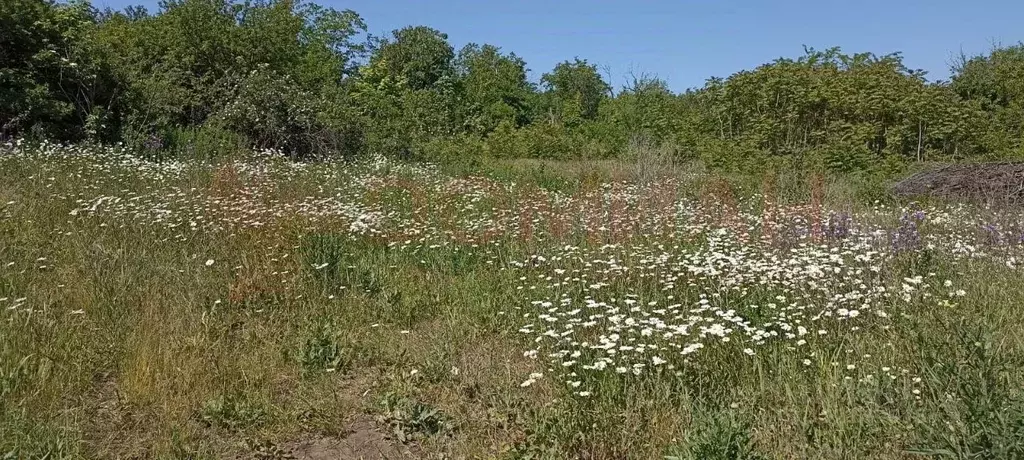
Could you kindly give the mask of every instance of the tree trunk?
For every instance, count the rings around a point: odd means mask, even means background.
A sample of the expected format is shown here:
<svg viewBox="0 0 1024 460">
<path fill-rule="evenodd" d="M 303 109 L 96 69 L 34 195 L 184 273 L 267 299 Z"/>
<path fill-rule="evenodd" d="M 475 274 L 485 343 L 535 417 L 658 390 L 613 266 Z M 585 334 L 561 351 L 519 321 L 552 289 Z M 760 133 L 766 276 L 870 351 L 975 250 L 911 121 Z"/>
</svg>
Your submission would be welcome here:
<svg viewBox="0 0 1024 460">
<path fill-rule="evenodd" d="M 922 161 L 922 153 L 923 131 L 923 121 L 919 119 L 918 134 L 917 157 L 917 161 Z"/>
</svg>

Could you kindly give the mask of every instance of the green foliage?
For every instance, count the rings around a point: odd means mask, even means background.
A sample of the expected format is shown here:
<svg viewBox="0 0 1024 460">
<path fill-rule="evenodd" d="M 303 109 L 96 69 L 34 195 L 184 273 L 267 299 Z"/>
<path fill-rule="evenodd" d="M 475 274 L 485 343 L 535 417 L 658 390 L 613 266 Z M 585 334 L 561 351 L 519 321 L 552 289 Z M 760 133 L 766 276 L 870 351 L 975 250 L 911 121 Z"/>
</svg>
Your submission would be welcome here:
<svg viewBox="0 0 1024 460">
<path fill-rule="evenodd" d="M 492 131 L 501 123 L 509 123 L 515 127 L 521 127 L 529 122 L 529 102 L 533 87 L 527 80 L 526 62 L 514 54 L 503 55 L 497 47 L 489 45 L 468 44 L 460 51 L 456 63 L 462 82 L 470 112 L 465 123 L 475 132 L 484 133 Z"/>
<path fill-rule="evenodd" d="M 147 131 L 163 131 L 173 126 L 201 124 L 226 101 L 230 87 L 228 78 L 236 72 L 236 57 L 249 54 L 243 45 L 242 30 L 235 21 L 236 7 L 226 1 L 206 0 L 171 1 L 163 5 L 160 14 L 135 17 L 116 12 L 99 27 L 97 41 L 109 58 L 131 107 L 126 116 L 129 127 Z"/>
<path fill-rule="evenodd" d="M 239 393 L 227 393 L 210 399 L 204 402 L 199 413 L 199 419 L 210 426 L 233 430 L 237 430 L 257 426 L 267 421 L 268 416 L 266 409 L 260 404 Z"/>
<path fill-rule="evenodd" d="M 381 70 L 364 76 L 371 84 L 379 83 L 376 79 L 390 79 L 413 90 L 419 90 L 431 88 L 444 78 L 452 75 L 453 71 L 454 50 L 447 40 L 447 35 L 429 27 L 418 26 L 403 28 L 392 32 L 392 38 L 381 42 L 371 58 L 370 66 Z"/>
<path fill-rule="evenodd" d="M 928 446 L 914 449 L 913 453 L 959 458 L 979 458 L 984 459 L 1021 458 L 1024 454 L 1024 396 L 1008 382 L 1009 377 L 1019 370 L 1024 361 L 1024 357 L 1004 350 L 998 339 L 974 321 L 944 322 L 935 314 L 939 328 L 949 331 L 946 336 L 931 337 L 915 332 L 921 344 L 922 360 L 928 368 L 926 384 L 931 391 L 944 395 L 936 410 L 943 414 L 946 424 L 942 426 L 919 425 L 924 437 L 932 442 Z"/>
<path fill-rule="evenodd" d="M 431 163 L 440 164 L 450 167 L 462 167 L 471 168 L 479 164 L 487 147 L 486 141 L 478 136 L 471 134 L 459 134 L 451 137 L 441 137 L 432 139 L 421 146 L 418 157 Z"/>
<path fill-rule="evenodd" d="M 713 130 L 722 139 L 746 142 L 771 155 L 798 155 L 811 150 L 826 150 L 837 170 L 862 168 L 867 162 L 866 154 L 876 158 L 889 156 L 923 159 L 928 152 L 951 155 L 970 148 L 968 114 L 956 111 L 958 100 L 946 87 L 926 84 L 922 73 L 906 69 L 899 54 L 879 56 L 868 53 L 847 55 L 834 48 L 822 52 L 811 49 L 800 59 L 780 59 L 751 71 L 739 72 L 724 80 L 710 79 L 703 90 L 692 95 L 706 114 L 704 126 Z"/>
<path fill-rule="evenodd" d="M 174 128 L 168 131 L 163 139 L 163 145 L 147 150 L 146 153 L 151 154 L 157 158 L 161 158 L 166 155 L 172 155 L 180 159 L 212 159 L 224 157 L 238 152 L 248 148 L 243 137 L 235 132 L 213 123 L 208 123 L 198 127 L 188 127 Z"/>
<path fill-rule="evenodd" d="M 453 426 L 446 416 L 436 408 L 417 400 L 404 397 L 394 393 L 388 393 L 380 400 L 381 414 L 378 418 L 380 422 L 390 427 L 393 435 L 401 442 L 408 442 L 422 437 L 440 434 L 451 430 Z"/>
<path fill-rule="evenodd" d="M 222 0 L 177 0 L 163 4 L 159 14 L 113 13 L 98 26 L 96 42 L 108 57 L 129 103 L 124 118 L 124 136 L 129 142 L 184 126 L 198 126 L 212 122 L 246 137 L 253 146 L 286 150 L 298 156 L 358 148 L 356 123 L 338 113 L 334 106 L 344 99 L 338 89 L 345 75 L 353 73 L 356 62 L 367 50 L 354 39 L 366 26 L 354 11 L 339 11 L 301 2 L 279 1 L 245 4 Z"/>
<path fill-rule="evenodd" d="M 608 95 L 611 89 L 598 72 L 596 66 L 578 58 L 571 62 L 567 61 L 560 63 L 549 73 L 545 73 L 540 80 L 547 91 L 550 98 L 550 111 L 557 116 L 564 122 L 570 125 L 578 124 L 582 120 L 594 119 L 597 115 L 600 104 Z"/>
<path fill-rule="evenodd" d="M 80 2 L 57 4 L 48 0 L 13 0 L 0 3 L 0 136 L 26 136 L 62 140 L 110 140 L 116 89 L 109 70 L 92 41 L 98 14 L 88 3 Z"/>
<path fill-rule="evenodd" d="M 579 135 L 571 131 L 567 126 L 557 123 L 535 123 L 517 133 L 523 146 L 524 151 L 529 152 L 530 156 L 543 159 L 571 159 L 583 156 L 584 143 Z"/>
<path fill-rule="evenodd" d="M 180 144 L 172 138 L 210 126 L 237 135 L 235 144 L 286 151 L 294 157 L 353 156 L 364 153 L 439 161 L 474 161 L 480 153 L 499 158 L 606 158 L 627 155 L 630 139 L 641 137 L 671 148 L 676 159 L 699 159 L 714 168 L 755 169 L 782 157 L 817 163 L 834 172 L 877 171 L 910 162 L 1018 157 L 1024 154 L 1024 44 L 1001 47 L 984 56 L 961 57 L 951 82 L 928 82 L 923 72 L 906 68 L 901 54 L 844 53 L 839 49 L 807 50 L 797 58 L 783 58 L 721 78 L 709 78 L 703 87 L 676 94 L 661 79 L 641 73 L 615 93 L 592 62 L 580 58 L 564 61 L 542 74 L 538 86 L 528 80 L 526 61 L 493 45 L 468 44 L 456 53 L 445 33 L 426 26 L 403 27 L 382 38 L 367 36 L 367 25 L 355 11 L 328 8 L 303 0 L 169 0 L 152 14 L 140 7 L 100 13 L 81 0 L 60 5 L 50 0 L 13 0 L 0 4 L 0 136 L 75 141 L 123 142 L 131 148 L 155 150 Z"/>
<path fill-rule="evenodd" d="M 314 324 L 308 336 L 301 349 L 299 361 L 305 371 L 310 373 L 321 372 L 335 372 L 344 373 L 351 365 L 351 357 L 348 349 L 342 346 L 340 337 L 335 328 L 330 322 L 319 322 Z"/>
<path fill-rule="evenodd" d="M 954 91 L 965 99 L 975 103 L 984 111 L 984 122 L 976 128 L 983 133 L 982 145 L 986 152 L 1009 152 L 1018 157 L 1024 153 L 1024 42 L 1017 45 L 993 49 L 989 55 L 970 58 L 962 55 L 960 61 L 954 68 L 955 72 L 951 85 Z"/>
<path fill-rule="evenodd" d="M 336 151 L 341 144 L 340 134 L 320 122 L 321 100 L 309 91 L 305 91 L 290 77 L 277 73 L 262 65 L 240 81 L 233 90 L 228 103 L 215 114 L 215 119 L 229 129 L 244 136 L 257 148 L 274 149 L 287 152 L 294 157 L 300 156 L 304 153 L 319 154 Z"/>
<path fill-rule="evenodd" d="M 445 35 L 428 27 L 409 27 L 392 32 L 392 40 L 383 40 L 376 48 L 368 64 L 360 69 L 358 77 L 351 87 L 352 102 L 367 127 L 365 134 L 366 151 L 387 155 L 410 158 L 415 154 L 422 154 L 423 146 L 435 139 L 455 135 L 463 130 L 463 91 L 454 69 L 454 52 Z"/>
<path fill-rule="evenodd" d="M 748 425 L 737 420 L 733 415 L 726 413 L 721 413 L 710 417 L 706 417 L 696 426 L 688 440 L 686 447 L 672 450 L 671 454 L 665 457 L 668 460 L 762 460 L 768 458 L 756 452 L 751 440 Z"/>
</svg>

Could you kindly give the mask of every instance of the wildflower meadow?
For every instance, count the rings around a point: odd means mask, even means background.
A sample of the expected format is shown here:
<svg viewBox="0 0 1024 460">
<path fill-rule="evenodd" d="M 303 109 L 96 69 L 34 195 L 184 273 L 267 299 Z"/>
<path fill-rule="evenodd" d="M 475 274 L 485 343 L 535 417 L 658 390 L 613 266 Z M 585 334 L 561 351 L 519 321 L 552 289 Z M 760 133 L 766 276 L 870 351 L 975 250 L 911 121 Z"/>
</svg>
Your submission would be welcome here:
<svg viewBox="0 0 1024 460">
<path fill-rule="evenodd" d="M 763 177 L 734 177 L 681 166 L 635 175 L 627 165 L 497 164 L 463 170 L 379 158 L 297 162 L 271 150 L 219 158 L 159 161 L 128 154 L 118 148 L 11 143 L 0 146 L 0 458 L 574 458 L 597 459 L 953 458 L 1004 459 L 1024 457 L 1024 276 L 1024 214 L 1016 209 L 931 201 L 911 202 L 861 191 L 843 178 L 766 171 Z"/>
</svg>

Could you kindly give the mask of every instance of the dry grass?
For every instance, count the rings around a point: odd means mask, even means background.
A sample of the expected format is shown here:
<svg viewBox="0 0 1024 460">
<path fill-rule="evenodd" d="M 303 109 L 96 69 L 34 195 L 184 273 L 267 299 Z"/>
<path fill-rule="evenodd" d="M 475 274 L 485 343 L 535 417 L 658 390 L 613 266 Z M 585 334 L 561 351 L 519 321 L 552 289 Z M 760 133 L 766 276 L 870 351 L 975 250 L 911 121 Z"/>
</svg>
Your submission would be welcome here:
<svg viewBox="0 0 1024 460">
<path fill-rule="evenodd" d="M 755 324 L 766 324 L 779 295 L 825 302 L 800 284 L 805 268 L 827 265 L 832 247 L 845 248 L 848 271 L 813 280 L 831 294 L 858 296 L 870 291 L 851 280 L 866 250 L 837 241 L 829 210 L 857 209 L 863 228 L 890 230 L 910 224 L 903 210 L 857 203 L 831 179 L 799 185 L 795 178 L 714 178 L 666 160 L 658 147 L 644 146 L 634 162 L 564 163 L 517 161 L 486 168 L 501 180 L 449 178 L 432 171 L 403 166 L 396 172 L 341 171 L 336 165 L 280 165 L 253 173 L 257 161 L 194 165 L 196 170 L 153 173 L 150 165 L 119 166 L 111 157 L 16 156 L 0 158 L 0 396 L 0 453 L 15 458 L 267 458 L 313 449 L 354 453 L 347 437 L 373 440 L 382 449 L 427 458 L 912 458 L 915 451 L 966 458 L 1014 458 L 1022 454 L 1024 340 L 1018 330 L 1021 278 L 1010 262 L 1017 243 L 981 244 L 970 231 L 976 220 L 994 216 L 978 210 L 926 208 L 927 219 L 913 230 L 932 244 L 877 260 L 878 274 L 864 276 L 864 284 L 892 290 L 854 320 L 815 322 L 794 308 L 781 311 L 813 329 L 805 345 L 783 337 L 757 344 L 739 332 L 692 355 L 663 355 L 680 373 L 659 370 L 597 373 L 550 357 L 540 329 L 524 333 L 529 322 L 562 328 L 563 316 L 542 324 L 543 302 L 641 299 L 635 308 L 655 309 L 676 301 L 687 305 L 680 318 L 695 314 L 702 293 Z M 748 278 L 706 274 L 717 250 L 736 261 L 715 267 L 720 272 L 737 271 Z M 995 215 L 1004 234 L 1019 230 L 1020 217 L 1007 211 Z M 760 257 L 773 258 L 762 283 L 748 270 Z M 958 241 L 983 248 L 960 259 L 949 248 Z M 897 295 L 910 284 L 930 293 L 905 301 Z M 646 321 L 652 313 L 622 308 L 631 321 Z M 674 257 L 694 257 L 692 266 L 667 264 Z M 577 341 L 597 341 L 598 332 L 579 332 Z M 526 387 L 531 372 L 545 375 Z"/>
</svg>

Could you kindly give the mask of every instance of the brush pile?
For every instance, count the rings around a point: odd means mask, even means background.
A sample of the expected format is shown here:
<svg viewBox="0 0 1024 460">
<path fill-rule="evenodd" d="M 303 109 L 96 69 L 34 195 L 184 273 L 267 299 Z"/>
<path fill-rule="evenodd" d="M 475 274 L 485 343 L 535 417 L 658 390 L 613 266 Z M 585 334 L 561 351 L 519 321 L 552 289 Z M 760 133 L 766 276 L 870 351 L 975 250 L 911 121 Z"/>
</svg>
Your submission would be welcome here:
<svg viewBox="0 0 1024 460">
<path fill-rule="evenodd" d="M 918 197 L 927 196 L 956 201 L 967 201 L 988 204 L 1000 204 L 1019 205 L 1024 204 L 1024 162 L 1000 162 L 996 163 L 964 164 L 947 165 L 917 173 L 893 185 L 892 191 L 895 195 L 905 197 Z"/>
</svg>

